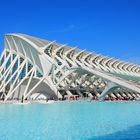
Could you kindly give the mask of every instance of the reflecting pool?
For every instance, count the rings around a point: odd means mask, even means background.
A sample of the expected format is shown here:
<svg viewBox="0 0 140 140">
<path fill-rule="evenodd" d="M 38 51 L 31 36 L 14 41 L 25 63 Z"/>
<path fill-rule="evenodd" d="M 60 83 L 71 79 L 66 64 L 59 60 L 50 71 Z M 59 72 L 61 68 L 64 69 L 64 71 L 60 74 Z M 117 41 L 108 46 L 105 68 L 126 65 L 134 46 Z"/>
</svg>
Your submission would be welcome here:
<svg viewBox="0 0 140 140">
<path fill-rule="evenodd" d="M 77 102 L 64 102 L 49 104 L 30 104 L 26 105 L 4 104 L 0 104 L 0 140 L 120 140 L 118 139 L 124 140 L 131 139 L 133 140 L 140 139 L 140 102 L 87 102 L 81 101 Z"/>
</svg>

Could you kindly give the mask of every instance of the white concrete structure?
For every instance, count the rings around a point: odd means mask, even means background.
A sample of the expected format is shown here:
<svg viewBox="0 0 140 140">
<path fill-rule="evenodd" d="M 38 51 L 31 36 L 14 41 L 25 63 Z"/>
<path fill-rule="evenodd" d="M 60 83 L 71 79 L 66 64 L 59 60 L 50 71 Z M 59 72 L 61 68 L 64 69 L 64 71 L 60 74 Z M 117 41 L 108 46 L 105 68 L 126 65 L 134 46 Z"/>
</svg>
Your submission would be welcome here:
<svg viewBox="0 0 140 140">
<path fill-rule="evenodd" d="M 100 100 L 104 100 L 104 98 L 110 96 L 114 98 L 121 97 L 140 97 L 140 67 L 136 65 L 121 61 L 116 59 L 110 58 L 92 53 L 76 48 L 72 48 L 66 45 L 62 45 L 55 43 L 55 41 L 52 42 L 45 40 L 21 34 L 6 34 L 5 37 L 5 48 L 1 56 L 0 61 L 0 98 L 5 100 L 16 99 L 30 99 L 32 96 L 37 98 L 36 94 L 40 97 L 54 98 L 56 99 L 61 98 L 65 95 L 69 95 L 90 96 L 88 97 L 96 96 Z"/>
</svg>

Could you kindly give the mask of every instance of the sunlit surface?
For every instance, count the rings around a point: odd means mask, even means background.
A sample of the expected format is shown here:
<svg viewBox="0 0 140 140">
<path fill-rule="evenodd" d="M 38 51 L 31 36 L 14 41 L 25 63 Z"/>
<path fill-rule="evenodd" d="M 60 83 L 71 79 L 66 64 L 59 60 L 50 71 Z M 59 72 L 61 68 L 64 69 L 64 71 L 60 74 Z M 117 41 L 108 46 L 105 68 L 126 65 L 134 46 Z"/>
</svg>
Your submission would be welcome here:
<svg viewBox="0 0 140 140">
<path fill-rule="evenodd" d="M 122 140 L 131 139 L 140 139 L 140 102 L 81 102 L 60 102 L 62 103 L 46 104 L 40 104 L 18 105 L 4 104 L 0 105 L 0 140 L 99 140 L 110 140 L 114 140 L 124 139 Z"/>
</svg>

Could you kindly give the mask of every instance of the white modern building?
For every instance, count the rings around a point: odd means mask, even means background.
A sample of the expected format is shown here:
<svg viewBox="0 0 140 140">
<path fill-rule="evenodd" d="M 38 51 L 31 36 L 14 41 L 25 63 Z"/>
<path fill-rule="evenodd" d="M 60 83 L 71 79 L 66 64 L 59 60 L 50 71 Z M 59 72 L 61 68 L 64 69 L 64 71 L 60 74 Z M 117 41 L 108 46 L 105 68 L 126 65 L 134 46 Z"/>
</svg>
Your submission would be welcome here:
<svg viewBox="0 0 140 140">
<path fill-rule="evenodd" d="M 106 98 L 111 97 L 116 98 L 121 97 L 140 97 L 140 66 L 135 65 L 112 58 L 110 58 L 93 53 L 88 52 L 77 48 L 73 48 L 66 45 L 59 44 L 54 41 L 52 42 L 45 40 L 21 34 L 5 34 L 5 43 L 3 52 L 0 59 L 0 98 L 4 100 L 4 101 L 18 99 L 20 100 L 23 99 L 54 98 L 54 99 L 63 98 L 66 94 L 67 96 L 78 95 L 81 97 L 85 96 L 94 97 L 98 97 L 99 100 L 103 100 Z"/>
</svg>

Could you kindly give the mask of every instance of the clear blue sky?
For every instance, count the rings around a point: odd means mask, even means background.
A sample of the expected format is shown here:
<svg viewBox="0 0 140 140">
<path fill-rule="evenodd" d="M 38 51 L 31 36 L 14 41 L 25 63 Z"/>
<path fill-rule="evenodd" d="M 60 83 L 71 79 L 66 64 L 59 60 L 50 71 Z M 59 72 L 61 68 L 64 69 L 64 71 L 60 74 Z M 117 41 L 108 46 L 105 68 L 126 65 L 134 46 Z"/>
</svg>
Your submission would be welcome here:
<svg viewBox="0 0 140 140">
<path fill-rule="evenodd" d="M 0 3 L 0 41 L 0 53 L 3 49 L 3 35 L 6 33 L 22 33 L 43 38 L 50 40 L 57 40 L 57 42 L 80 47 L 78 48 L 84 49 L 98 53 L 108 56 L 117 58 L 136 63 L 140 64 L 140 0 L 22 0 L 1 0 Z"/>
</svg>

